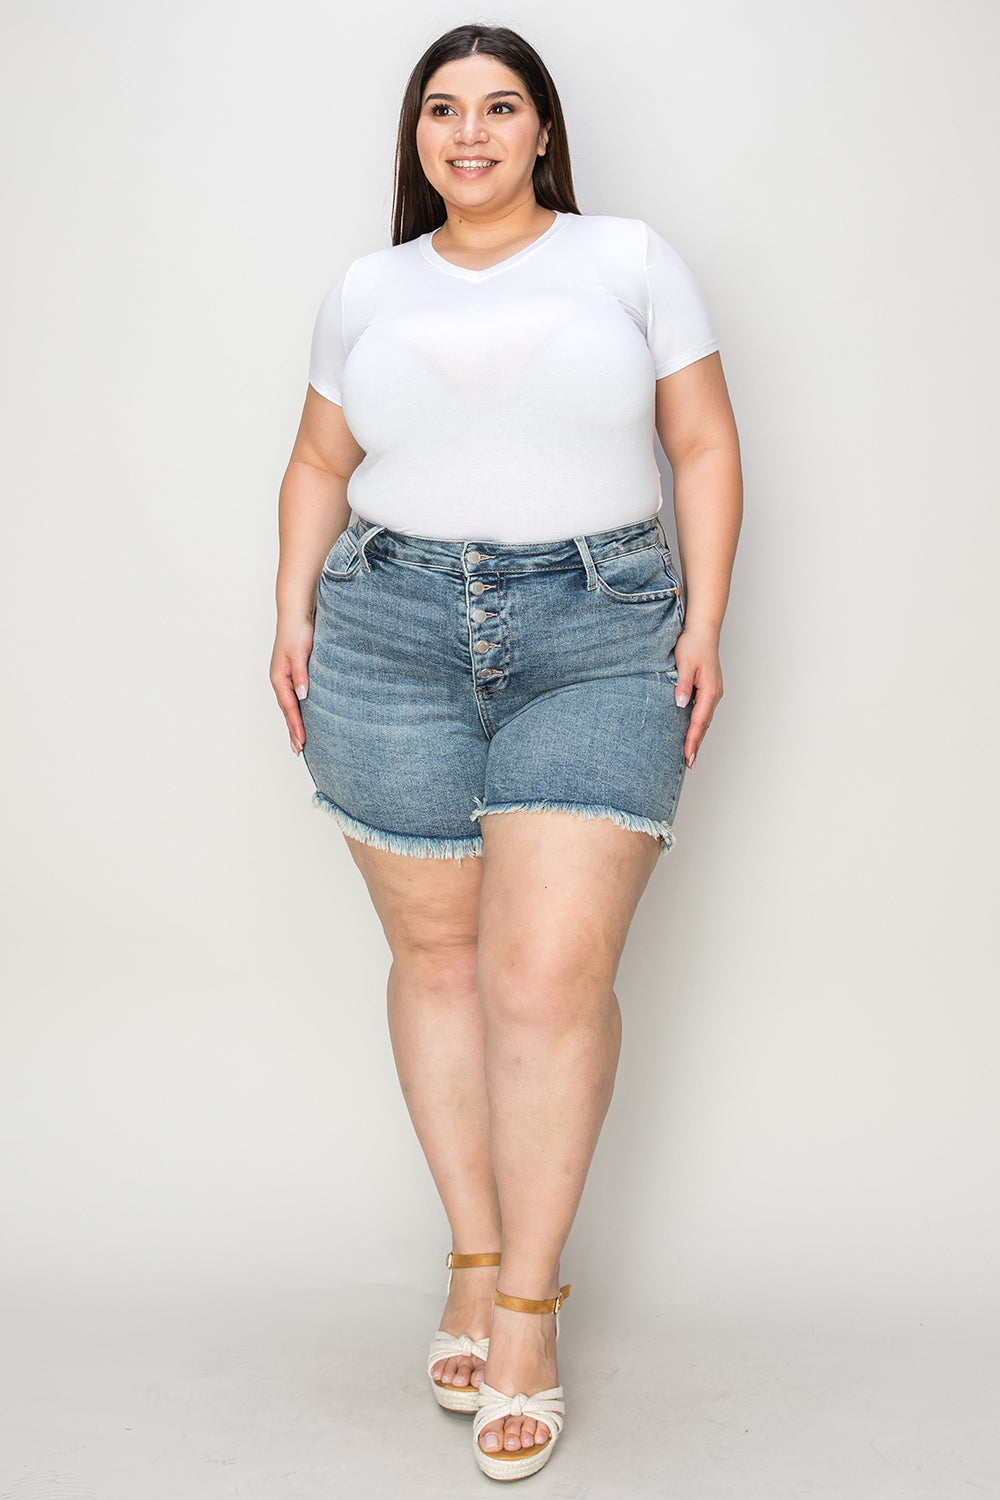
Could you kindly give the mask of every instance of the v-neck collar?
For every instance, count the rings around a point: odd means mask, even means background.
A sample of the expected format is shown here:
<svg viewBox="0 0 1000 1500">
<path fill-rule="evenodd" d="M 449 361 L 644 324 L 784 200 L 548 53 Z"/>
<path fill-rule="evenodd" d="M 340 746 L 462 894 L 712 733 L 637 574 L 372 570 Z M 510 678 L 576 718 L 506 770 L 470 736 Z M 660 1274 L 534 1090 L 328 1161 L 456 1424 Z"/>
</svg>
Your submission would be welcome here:
<svg viewBox="0 0 1000 1500">
<path fill-rule="evenodd" d="M 421 255 L 429 264 L 446 273 L 471 282 L 480 282 L 511 268 L 536 252 L 558 232 L 568 216 L 565 212 L 556 211 L 556 217 L 548 229 L 520 251 L 490 266 L 477 270 L 456 265 L 439 254 L 434 248 L 431 242 L 434 231 L 429 232 L 418 238 L 418 245 Z"/>
</svg>

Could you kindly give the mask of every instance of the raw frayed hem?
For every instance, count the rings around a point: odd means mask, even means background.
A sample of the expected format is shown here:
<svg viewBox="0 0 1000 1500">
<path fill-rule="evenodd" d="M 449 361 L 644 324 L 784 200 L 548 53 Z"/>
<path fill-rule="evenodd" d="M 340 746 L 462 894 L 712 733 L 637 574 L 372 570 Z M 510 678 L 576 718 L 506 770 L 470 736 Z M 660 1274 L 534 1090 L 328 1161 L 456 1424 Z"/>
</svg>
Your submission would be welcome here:
<svg viewBox="0 0 1000 1500">
<path fill-rule="evenodd" d="M 353 818 L 318 790 L 312 797 L 312 806 L 331 815 L 345 834 L 360 842 L 397 854 L 428 858 L 453 858 L 459 861 L 465 857 L 482 857 L 482 836 L 465 839 L 449 839 L 391 833 L 376 829 Z"/>
<path fill-rule="evenodd" d="M 469 816 L 475 821 L 484 815 L 520 811 L 564 811 L 588 818 L 603 817 L 628 830 L 650 834 L 659 839 L 661 855 L 674 847 L 675 838 L 671 825 L 665 822 L 653 820 L 605 806 L 564 802 L 549 799 L 492 805 L 487 806 L 475 797 L 476 811 Z"/>
</svg>

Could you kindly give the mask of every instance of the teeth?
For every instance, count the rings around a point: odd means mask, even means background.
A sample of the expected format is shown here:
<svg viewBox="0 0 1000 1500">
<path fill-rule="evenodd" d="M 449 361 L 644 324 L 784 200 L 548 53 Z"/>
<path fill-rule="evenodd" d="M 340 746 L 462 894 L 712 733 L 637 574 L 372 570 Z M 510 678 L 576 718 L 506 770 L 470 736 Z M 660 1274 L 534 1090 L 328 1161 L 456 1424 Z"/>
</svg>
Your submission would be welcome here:
<svg viewBox="0 0 1000 1500">
<path fill-rule="evenodd" d="M 458 168 L 469 169 L 491 166 L 497 163 L 495 161 L 484 159 L 475 159 L 471 160 L 457 160 L 450 163 Z"/>
</svg>

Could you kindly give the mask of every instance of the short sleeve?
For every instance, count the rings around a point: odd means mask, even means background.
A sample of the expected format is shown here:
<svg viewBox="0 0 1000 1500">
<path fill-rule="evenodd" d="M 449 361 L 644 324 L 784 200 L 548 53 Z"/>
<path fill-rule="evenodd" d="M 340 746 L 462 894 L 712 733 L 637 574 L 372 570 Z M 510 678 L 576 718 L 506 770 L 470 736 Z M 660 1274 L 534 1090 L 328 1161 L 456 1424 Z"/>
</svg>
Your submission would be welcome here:
<svg viewBox="0 0 1000 1500">
<path fill-rule="evenodd" d="M 344 328 L 343 294 L 349 268 L 347 268 L 325 294 L 315 320 L 311 346 L 308 381 L 320 395 L 342 406 L 341 381 L 346 355 Z"/>
<path fill-rule="evenodd" d="M 656 380 L 672 373 L 719 349 L 705 301 L 695 277 L 677 252 L 660 236 L 646 224 L 645 270 L 648 296 L 646 337 L 653 359 Z"/>
</svg>

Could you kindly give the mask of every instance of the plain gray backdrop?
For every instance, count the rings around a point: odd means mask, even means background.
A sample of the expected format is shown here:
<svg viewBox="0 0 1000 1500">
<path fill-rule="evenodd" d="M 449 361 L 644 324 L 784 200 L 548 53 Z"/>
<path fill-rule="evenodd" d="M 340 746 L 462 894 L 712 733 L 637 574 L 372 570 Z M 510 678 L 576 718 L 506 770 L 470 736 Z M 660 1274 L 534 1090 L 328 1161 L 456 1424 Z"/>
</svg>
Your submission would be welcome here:
<svg viewBox="0 0 1000 1500">
<path fill-rule="evenodd" d="M 323 293 L 348 260 L 388 243 L 396 117 L 408 72 L 433 37 L 468 19 L 511 25 L 537 46 L 561 90 L 581 210 L 644 218 L 686 258 L 708 299 L 742 440 L 747 512 L 722 650 L 727 692 L 681 801 L 675 850 L 661 860 L 636 916 L 617 985 L 626 1024 L 618 1089 L 563 1264 L 580 1300 L 629 1320 L 649 1305 L 790 1322 L 819 1316 L 980 1331 L 997 1323 L 996 703 L 996 13 L 986 2 L 674 5 L 629 0 L 589 19 L 565 0 L 480 12 L 438 4 L 95 3 L 7 0 L 3 22 L 3 467 L 4 847 L 3 1233 L 7 1288 L 68 1307 L 104 1294 L 143 1297 L 359 1284 L 441 1292 L 448 1228 L 397 1090 L 383 1012 L 388 946 L 338 829 L 317 810 L 269 688 L 278 490 L 305 394 L 311 325 Z"/>
</svg>

